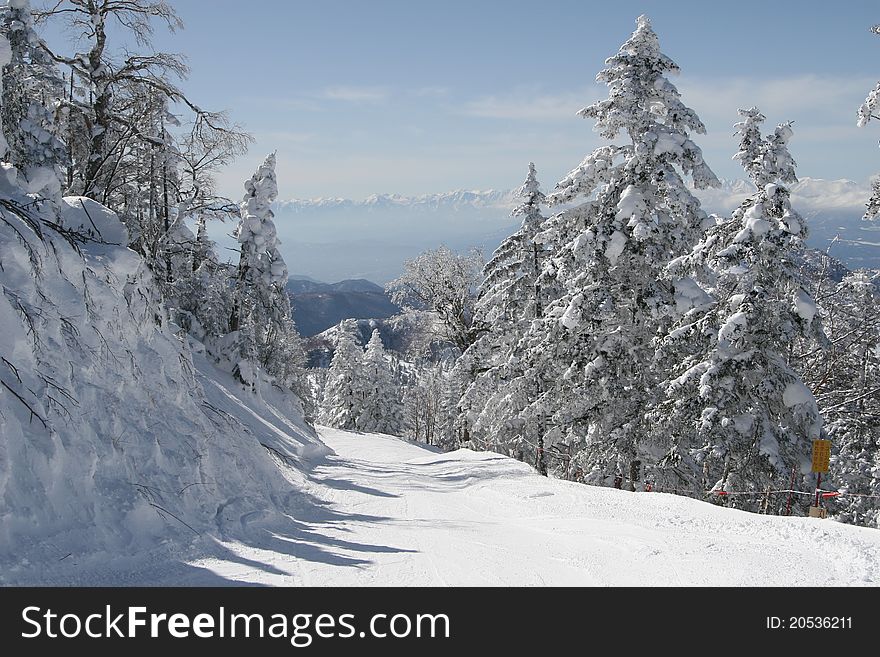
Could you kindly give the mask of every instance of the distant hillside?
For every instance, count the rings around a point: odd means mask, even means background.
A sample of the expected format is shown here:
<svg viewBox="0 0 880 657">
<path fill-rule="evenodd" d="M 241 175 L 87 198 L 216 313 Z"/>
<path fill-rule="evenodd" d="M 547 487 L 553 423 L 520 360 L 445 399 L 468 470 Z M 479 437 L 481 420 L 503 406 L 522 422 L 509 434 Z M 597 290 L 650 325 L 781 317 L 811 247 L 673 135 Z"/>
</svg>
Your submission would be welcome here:
<svg viewBox="0 0 880 657">
<path fill-rule="evenodd" d="M 317 281 L 308 277 L 300 276 L 291 276 L 287 284 L 288 291 L 292 294 L 321 293 L 348 292 L 383 293 L 384 291 L 382 287 L 371 281 L 364 279 L 350 279 L 331 284 Z"/>
<path fill-rule="evenodd" d="M 337 324 L 344 319 L 384 319 L 397 314 L 400 310 L 387 296 L 382 287 L 364 279 L 347 280 L 332 284 L 322 283 L 301 278 L 292 278 L 288 283 L 287 289 L 290 295 L 294 320 L 301 335 L 308 336 L 316 335 Z"/>
</svg>

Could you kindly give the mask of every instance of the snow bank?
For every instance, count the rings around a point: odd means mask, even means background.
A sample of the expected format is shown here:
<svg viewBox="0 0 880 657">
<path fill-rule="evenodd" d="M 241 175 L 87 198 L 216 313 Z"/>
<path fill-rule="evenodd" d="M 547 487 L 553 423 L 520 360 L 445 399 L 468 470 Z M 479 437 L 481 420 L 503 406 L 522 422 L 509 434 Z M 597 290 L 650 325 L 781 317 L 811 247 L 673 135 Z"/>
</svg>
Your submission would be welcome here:
<svg viewBox="0 0 880 657">
<path fill-rule="evenodd" d="M 72 555 L 71 559 L 140 553 L 147 550 L 182 548 L 204 535 L 234 535 L 242 529 L 242 517 L 263 517 L 285 511 L 297 493 L 278 468 L 279 459 L 294 465 L 327 451 L 300 416 L 298 399 L 276 388 L 246 392 L 189 347 L 163 319 L 155 304 L 151 277 L 137 254 L 125 248 L 125 229 L 112 212 L 88 199 L 66 199 L 59 212 L 5 186 L 0 191 L 0 406 L 0 582 L 28 581 L 26 573 Z"/>
</svg>

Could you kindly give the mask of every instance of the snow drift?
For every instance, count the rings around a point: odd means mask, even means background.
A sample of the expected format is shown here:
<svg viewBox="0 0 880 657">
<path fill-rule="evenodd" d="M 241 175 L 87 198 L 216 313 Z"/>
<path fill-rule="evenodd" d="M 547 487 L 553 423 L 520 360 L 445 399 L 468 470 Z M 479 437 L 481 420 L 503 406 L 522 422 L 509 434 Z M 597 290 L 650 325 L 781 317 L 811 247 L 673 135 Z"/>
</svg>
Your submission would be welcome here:
<svg viewBox="0 0 880 657">
<path fill-rule="evenodd" d="M 266 517 L 284 511 L 298 492 L 278 469 L 279 460 L 295 466 L 327 450 L 303 419 L 300 400 L 263 379 L 255 391 L 245 391 L 180 330 L 166 322 L 156 298 L 152 278 L 139 255 L 126 248 L 127 234 L 115 214 L 93 201 L 80 197 L 64 199 L 60 207 L 20 192 L 14 169 L 5 165 L 0 177 L 0 484 L 0 581 L 16 581 L 15 573 L 33 563 L 57 561 L 71 555 L 130 554 L 150 549 L 184 547 L 205 531 L 218 536 L 233 536 L 244 526 L 240 519 Z"/>
</svg>

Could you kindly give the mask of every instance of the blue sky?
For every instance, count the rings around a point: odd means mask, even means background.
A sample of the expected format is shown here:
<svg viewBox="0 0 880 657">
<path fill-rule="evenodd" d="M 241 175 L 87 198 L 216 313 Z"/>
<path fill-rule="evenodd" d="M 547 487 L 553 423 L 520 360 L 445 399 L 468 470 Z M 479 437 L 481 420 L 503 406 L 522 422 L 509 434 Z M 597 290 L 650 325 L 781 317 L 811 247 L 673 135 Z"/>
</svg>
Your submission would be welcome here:
<svg viewBox="0 0 880 657">
<path fill-rule="evenodd" d="M 201 106 L 224 109 L 257 138 L 250 152 L 221 175 L 221 191 L 237 199 L 243 181 L 267 152 L 277 149 L 281 198 L 333 196 L 361 199 L 375 193 L 421 194 L 458 189 L 512 188 L 523 180 L 528 162 L 534 160 L 547 190 L 600 142 L 589 121 L 576 117 L 577 110 L 605 93 L 593 80 L 605 61 L 631 33 L 640 12 L 650 16 L 664 51 L 680 65 L 683 75 L 673 79 L 686 102 L 698 112 L 710 131 L 697 139 L 708 162 L 721 178 L 741 177 L 730 158 L 736 145 L 732 136 L 737 107 L 758 105 L 768 117 L 768 130 L 779 121 L 795 120 L 792 148 L 802 177 L 866 179 L 880 168 L 880 122 L 858 130 L 854 112 L 880 75 L 880 38 L 868 29 L 880 20 L 880 9 L 875 0 L 841 0 L 698 2 L 687 0 L 658 2 L 545 0 L 541 2 L 342 0 L 301 1 L 295 0 L 172 0 L 187 28 L 174 36 L 157 31 L 156 47 L 186 54 L 193 73 L 183 86 Z"/>
</svg>

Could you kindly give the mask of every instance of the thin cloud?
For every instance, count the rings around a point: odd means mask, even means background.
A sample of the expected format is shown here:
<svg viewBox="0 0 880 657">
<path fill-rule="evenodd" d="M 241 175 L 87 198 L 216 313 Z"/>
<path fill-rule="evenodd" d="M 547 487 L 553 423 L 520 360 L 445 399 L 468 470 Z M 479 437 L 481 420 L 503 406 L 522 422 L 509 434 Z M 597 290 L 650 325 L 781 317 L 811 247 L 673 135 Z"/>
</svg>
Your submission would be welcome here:
<svg viewBox="0 0 880 657">
<path fill-rule="evenodd" d="M 855 124 L 856 109 L 876 82 L 873 78 L 807 75 L 786 78 L 751 79 L 746 77 L 712 79 L 683 77 L 675 82 L 686 104 L 695 109 L 705 121 L 726 121 L 732 124 L 738 120 L 737 109 L 756 106 L 768 117 L 767 125 L 819 114 L 834 119 L 841 124 Z"/>
<path fill-rule="evenodd" d="M 297 98 L 283 97 L 253 96 L 245 96 L 236 98 L 236 104 L 245 104 L 263 106 L 269 106 L 288 110 L 313 112 L 321 110 L 321 106 L 314 98 L 296 97 Z"/>
<path fill-rule="evenodd" d="M 387 89 L 378 87 L 342 86 L 334 86 L 323 89 L 317 96 L 323 99 L 344 102 L 359 104 L 366 103 L 381 103 L 387 100 L 389 95 Z"/>
<path fill-rule="evenodd" d="M 841 125 L 855 122 L 855 111 L 867 92 L 877 83 L 873 78 L 807 75 L 784 78 L 755 79 L 747 77 L 706 78 L 684 77 L 675 80 L 685 103 L 696 110 L 706 123 L 733 123 L 738 119 L 737 108 L 758 106 L 768 118 L 768 125 L 797 118 L 801 116 L 836 115 Z M 510 120 L 544 121 L 571 119 L 581 108 L 607 95 L 604 87 L 597 85 L 576 93 L 540 92 L 533 89 L 523 89 L 507 95 L 488 95 L 465 102 L 457 112 L 470 116 Z"/>
<path fill-rule="evenodd" d="M 391 93 L 384 87 L 332 86 L 306 93 L 301 96 L 293 97 L 241 97 L 240 102 L 253 104 L 266 105 L 295 111 L 314 112 L 319 112 L 327 108 L 328 101 L 356 104 L 381 104 L 388 100 Z"/>
<path fill-rule="evenodd" d="M 537 121 L 560 120 L 570 120 L 576 117 L 578 111 L 595 100 L 601 97 L 601 89 L 591 89 L 578 93 L 550 94 L 524 90 L 505 96 L 485 96 L 465 103 L 459 111 L 463 115 L 493 119 Z"/>
<path fill-rule="evenodd" d="M 314 133 L 285 131 L 261 131 L 254 134 L 258 140 L 272 142 L 279 142 L 300 144 L 310 142 L 318 136 Z"/>
<path fill-rule="evenodd" d="M 433 97 L 437 98 L 449 96 L 450 92 L 449 87 L 435 86 L 426 86 L 413 90 L 413 95 L 420 97 Z"/>
</svg>

